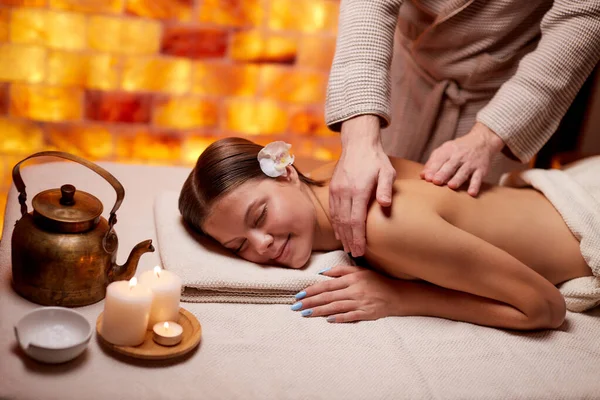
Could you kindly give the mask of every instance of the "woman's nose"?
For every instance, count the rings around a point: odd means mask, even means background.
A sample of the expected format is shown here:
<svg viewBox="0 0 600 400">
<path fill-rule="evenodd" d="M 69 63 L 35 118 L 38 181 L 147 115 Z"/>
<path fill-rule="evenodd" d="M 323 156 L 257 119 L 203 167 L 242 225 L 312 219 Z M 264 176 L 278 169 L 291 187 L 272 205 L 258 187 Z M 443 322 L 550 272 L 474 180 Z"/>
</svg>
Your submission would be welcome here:
<svg viewBox="0 0 600 400">
<path fill-rule="evenodd" d="M 258 254 L 263 255 L 268 251 L 269 247 L 273 244 L 274 240 L 272 235 L 261 232 L 255 232 L 252 236 L 251 242 L 255 248 Z"/>
</svg>

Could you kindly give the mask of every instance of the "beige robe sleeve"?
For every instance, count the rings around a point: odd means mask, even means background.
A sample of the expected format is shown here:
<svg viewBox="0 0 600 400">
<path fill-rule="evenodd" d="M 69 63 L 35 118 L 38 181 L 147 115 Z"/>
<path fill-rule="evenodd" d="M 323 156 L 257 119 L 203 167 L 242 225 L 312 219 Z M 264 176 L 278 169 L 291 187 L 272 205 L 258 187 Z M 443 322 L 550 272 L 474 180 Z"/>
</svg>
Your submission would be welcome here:
<svg viewBox="0 0 600 400">
<path fill-rule="evenodd" d="M 338 37 L 335 54 L 328 82 L 325 116 L 327 125 L 334 131 L 340 131 L 342 122 L 355 116 L 365 114 L 372 114 L 380 116 L 382 128 L 390 124 L 390 104 L 391 86 L 389 70 L 393 54 L 393 44 L 394 34 L 398 19 L 398 13 L 402 0 L 342 0 L 340 8 Z"/>
<path fill-rule="evenodd" d="M 502 138 L 513 154 L 523 162 L 528 162 L 540 149 L 552 135 L 583 84 L 600 59 L 600 0 L 575 1 L 556 0 L 541 22 L 541 38 L 537 48 L 522 59 L 514 76 L 502 85 L 489 104 L 478 113 L 477 120 L 487 126 Z"/>
</svg>

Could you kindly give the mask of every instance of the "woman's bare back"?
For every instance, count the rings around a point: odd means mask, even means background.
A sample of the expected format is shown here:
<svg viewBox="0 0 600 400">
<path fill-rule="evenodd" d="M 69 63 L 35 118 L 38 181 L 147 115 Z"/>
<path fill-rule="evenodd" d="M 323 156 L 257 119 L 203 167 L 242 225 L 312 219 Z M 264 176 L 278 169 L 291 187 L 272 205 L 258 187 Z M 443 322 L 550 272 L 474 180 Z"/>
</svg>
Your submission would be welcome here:
<svg viewBox="0 0 600 400">
<path fill-rule="evenodd" d="M 434 210 L 438 215 L 456 227 L 482 239 L 508 253 L 543 276 L 555 285 L 573 278 L 593 274 L 580 253 L 578 241 L 572 234 L 560 215 L 548 200 L 540 193 L 532 189 L 519 189 L 486 185 L 477 198 L 471 197 L 465 190 L 455 191 L 445 186 L 441 187 L 420 179 L 421 164 L 402 159 L 389 158 L 397 172 L 392 207 L 387 214 L 391 218 L 424 206 Z M 336 164 L 329 164 L 312 173 L 314 179 L 329 179 Z M 366 258 L 373 266 L 386 270 L 384 261 L 372 254 L 367 249 Z M 405 279 L 411 279 L 411 275 L 399 274 L 395 269 L 394 276 Z M 379 206 L 373 201 L 369 213 Z"/>
<path fill-rule="evenodd" d="M 591 275 L 591 271 L 581 255 L 578 242 L 552 204 L 540 193 L 532 189 L 519 189 L 487 185 L 477 198 L 471 197 L 465 190 L 455 191 L 446 187 L 440 187 L 419 178 L 422 165 L 401 159 L 393 159 L 393 164 L 398 172 L 398 178 L 394 185 L 395 189 L 392 213 L 411 212 L 401 208 L 405 204 L 428 202 L 440 216 L 456 227 L 480 238 L 510 254 L 543 276 L 555 285 L 575 277 Z"/>
</svg>

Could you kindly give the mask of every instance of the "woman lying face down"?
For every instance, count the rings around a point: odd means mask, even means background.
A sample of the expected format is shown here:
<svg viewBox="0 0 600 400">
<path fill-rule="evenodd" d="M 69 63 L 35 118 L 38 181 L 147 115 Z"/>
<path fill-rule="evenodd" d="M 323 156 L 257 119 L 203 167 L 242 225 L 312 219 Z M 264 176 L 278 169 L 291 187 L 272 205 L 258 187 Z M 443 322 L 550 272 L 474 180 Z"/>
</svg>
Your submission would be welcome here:
<svg viewBox="0 0 600 400">
<path fill-rule="evenodd" d="M 323 273 L 333 279 L 313 285 L 295 296 L 299 301 L 291 307 L 308 317 L 326 317 L 331 323 L 375 319 L 387 316 L 434 316 L 501 328 L 522 329 L 556 328 L 562 324 L 566 312 L 564 299 L 555 285 L 577 277 L 593 275 L 579 252 L 579 244 L 551 204 L 535 190 L 489 187 L 477 198 L 423 181 L 419 177 L 422 165 L 405 160 L 396 159 L 391 161 L 397 170 L 392 207 L 385 209 L 373 201 L 367 213 L 365 258 L 371 268 L 339 266 Z M 194 228 L 213 238 L 239 256 L 253 262 L 301 269 L 307 262 L 312 252 L 342 249 L 342 244 L 335 236 L 329 217 L 329 193 L 327 184 L 334 166 L 326 166 L 312 175 L 325 180 L 315 181 L 303 175 L 292 165 L 282 164 L 277 177 L 269 177 L 263 171 L 257 158 L 262 147 L 244 139 L 228 138 L 215 142 L 205 150 L 182 188 L 179 207 L 185 221 Z"/>
</svg>

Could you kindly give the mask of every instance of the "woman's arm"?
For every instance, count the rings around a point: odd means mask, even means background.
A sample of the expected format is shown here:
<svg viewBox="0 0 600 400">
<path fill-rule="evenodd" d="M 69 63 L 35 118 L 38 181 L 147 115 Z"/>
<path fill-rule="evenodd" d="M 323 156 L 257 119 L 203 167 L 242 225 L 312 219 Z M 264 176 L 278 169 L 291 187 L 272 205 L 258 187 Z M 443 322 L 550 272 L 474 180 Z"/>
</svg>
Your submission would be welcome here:
<svg viewBox="0 0 600 400">
<path fill-rule="evenodd" d="M 377 211 L 371 213 L 367 235 L 370 251 L 384 264 L 386 272 L 393 276 L 395 272 L 408 274 L 430 283 L 407 282 L 400 311 L 405 315 L 417 315 L 434 316 L 503 328 L 524 329 L 557 328 L 563 322 L 566 310 L 564 300 L 558 289 L 542 276 L 503 250 L 471 234 L 455 227 L 427 208 L 416 205 L 392 220 Z"/>
<path fill-rule="evenodd" d="M 380 117 L 382 126 L 388 126 L 390 119 L 390 107 L 389 103 L 391 88 L 389 69 L 392 59 L 394 34 L 398 18 L 398 13 L 402 0 L 342 0 L 339 17 L 339 30 L 335 55 L 330 73 L 327 91 L 326 112 L 326 123 L 333 131 L 340 131 L 342 122 L 358 115 L 372 114 Z"/>
<path fill-rule="evenodd" d="M 514 76 L 502 85 L 489 104 L 478 113 L 477 120 L 489 128 L 500 137 L 516 157 L 527 163 L 540 149 L 555 131 L 560 121 L 586 79 L 600 59 L 600 1 L 586 1 L 556 0 L 541 22 L 541 39 L 536 49 L 522 59 Z"/>
<path fill-rule="evenodd" d="M 542 318 L 532 318 L 510 305 L 488 298 L 439 286 L 423 281 L 407 281 L 399 285 L 403 292 L 401 301 L 396 301 L 391 309 L 390 315 L 407 316 L 427 316 L 444 318 L 498 328 L 523 330 L 556 328 L 562 324 L 563 318 L 556 317 L 556 322 L 551 321 L 552 317 Z"/>
</svg>

